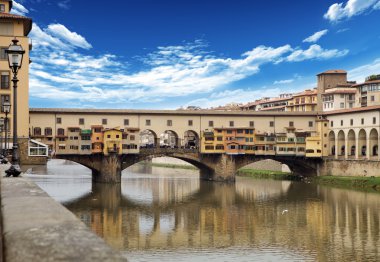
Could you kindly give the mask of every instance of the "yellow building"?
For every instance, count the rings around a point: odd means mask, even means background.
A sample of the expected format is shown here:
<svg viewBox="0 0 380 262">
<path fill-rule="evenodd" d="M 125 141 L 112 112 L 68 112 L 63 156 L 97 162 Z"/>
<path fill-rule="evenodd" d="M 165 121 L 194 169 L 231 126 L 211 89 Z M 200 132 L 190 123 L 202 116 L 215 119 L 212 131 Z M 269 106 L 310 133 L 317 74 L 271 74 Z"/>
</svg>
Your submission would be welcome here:
<svg viewBox="0 0 380 262">
<path fill-rule="evenodd" d="M 317 89 L 313 89 L 311 90 L 309 89 L 302 92 L 295 94 L 294 94 L 292 99 L 288 104 L 286 111 L 297 112 L 317 111 Z"/>
<path fill-rule="evenodd" d="M 103 136 L 104 146 L 103 151 L 104 155 L 109 155 L 109 153 L 113 153 L 122 154 L 122 146 L 123 132 L 119 129 L 114 128 L 112 129 L 108 129 L 103 131 Z"/>
<path fill-rule="evenodd" d="M 215 153 L 238 154 L 254 154 L 254 145 L 255 137 L 254 128 L 241 127 L 239 128 L 230 127 L 228 128 L 215 128 L 211 130 L 206 130 L 202 132 L 201 143 L 201 153 Z"/>
<path fill-rule="evenodd" d="M 0 89 L 1 102 L 0 109 L 5 100 L 9 100 L 12 106 L 9 116 L 9 133 L 13 135 L 13 111 L 14 107 L 13 102 L 13 85 L 11 81 L 12 77 L 13 77 L 8 64 L 8 60 L 5 51 L 16 37 L 19 43 L 25 51 L 25 53 L 23 57 L 22 66 L 17 75 L 19 80 L 18 84 L 17 101 L 17 118 L 18 134 L 19 138 L 29 138 L 29 60 L 29 52 L 31 49 L 31 45 L 27 36 L 31 30 L 32 26 L 32 20 L 26 17 L 12 14 L 9 13 L 12 8 L 12 1 L 0 0 L 0 76 L 1 74 Z M 0 117 L 5 117 L 5 115 L 1 109 Z"/>
<path fill-rule="evenodd" d="M 103 152 L 103 126 L 99 125 L 95 125 L 91 126 L 91 135 L 92 153 L 94 154 Z"/>
</svg>

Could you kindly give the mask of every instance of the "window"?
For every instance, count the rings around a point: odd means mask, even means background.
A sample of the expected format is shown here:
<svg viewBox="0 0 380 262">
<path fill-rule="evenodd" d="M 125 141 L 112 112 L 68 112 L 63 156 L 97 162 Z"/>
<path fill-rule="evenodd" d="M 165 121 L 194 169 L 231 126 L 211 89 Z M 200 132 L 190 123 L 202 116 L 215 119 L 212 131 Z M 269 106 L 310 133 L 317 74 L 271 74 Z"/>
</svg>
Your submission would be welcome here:
<svg viewBox="0 0 380 262">
<path fill-rule="evenodd" d="M 167 126 L 172 126 L 172 120 L 167 120 Z"/>
<path fill-rule="evenodd" d="M 34 130 L 34 135 L 36 136 L 40 136 L 41 134 L 41 128 L 39 127 L 35 127 Z"/>
<path fill-rule="evenodd" d="M 229 126 L 232 127 L 234 126 L 234 121 L 229 121 Z"/>
<path fill-rule="evenodd" d="M 9 72 L 3 72 L 5 71 L 1 72 L 1 84 L 0 88 L 3 89 L 9 89 L 10 85 L 10 83 Z"/>
<path fill-rule="evenodd" d="M 5 51 L 6 49 L 7 51 L 8 47 L 0 47 L 0 60 L 8 60 L 7 55 Z"/>
<path fill-rule="evenodd" d="M 324 127 L 327 127 L 327 123 L 324 123 Z"/>
<path fill-rule="evenodd" d="M 341 126 L 343 126 L 343 122 L 344 123 L 342 119 L 341 121 Z"/>
<path fill-rule="evenodd" d="M 64 132 L 65 133 L 63 128 L 59 128 L 57 131 L 57 134 L 61 136 L 64 136 Z"/>
<path fill-rule="evenodd" d="M 373 124 L 376 124 L 376 117 L 373 117 Z"/>
<path fill-rule="evenodd" d="M 217 141 L 223 141 L 223 137 L 219 136 L 217 137 Z"/>
<path fill-rule="evenodd" d="M 188 120 L 188 126 L 193 126 L 193 120 Z"/>
<path fill-rule="evenodd" d="M 350 102 L 349 104 L 349 108 L 353 108 L 354 104 L 355 103 Z"/>
<path fill-rule="evenodd" d="M 227 130 L 227 134 L 232 134 L 232 130 Z"/>
<path fill-rule="evenodd" d="M 5 12 L 5 5 L 4 4 L 0 4 L 0 12 Z"/>
<path fill-rule="evenodd" d="M 309 121 L 309 127 L 313 127 L 313 121 Z"/>
<path fill-rule="evenodd" d="M 214 150 L 214 146 L 208 145 L 206 145 L 205 148 L 205 150 Z"/>
<path fill-rule="evenodd" d="M 340 108 L 344 108 L 344 103 L 342 103 L 344 102 L 340 103 Z"/>
<path fill-rule="evenodd" d="M 371 100 L 372 102 L 375 101 L 375 96 L 371 96 Z"/>
<path fill-rule="evenodd" d="M 353 119 L 350 119 L 350 125 L 353 126 Z"/>
<path fill-rule="evenodd" d="M 102 119 L 102 123 L 103 125 L 107 125 L 107 119 Z"/>
<path fill-rule="evenodd" d="M 124 119 L 124 124 L 125 126 L 129 126 L 129 119 Z"/>
<path fill-rule="evenodd" d="M 146 120 L 146 126 L 150 126 L 151 124 L 151 120 L 147 119 Z"/>
<path fill-rule="evenodd" d="M 120 135 L 116 135 L 116 138 L 120 138 Z"/>
<path fill-rule="evenodd" d="M 340 98 L 344 98 L 344 94 L 340 94 Z"/>
<path fill-rule="evenodd" d="M 237 134 L 243 134 L 244 132 L 244 130 L 242 129 L 238 129 L 237 132 Z"/>
<path fill-rule="evenodd" d="M 56 120 L 57 125 L 58 124 L 62 124 L 62 120 L 61 117 L 57 117 Z"/>
<path fill-rule="evenodd" d="M 90 148 L 91 150 L 90 145 L 81 145 L 81 149 L 82 151 L 85 150 L 90 150 Z"/>
<path fill-rule="evenodd" d="M 361 119 L 361 124 L 364 125 L 364 118 Z"/>
<path fill-rule="evenodd" d="M 6 35 L 10 36 L 14 35 L 14 23 L 12 22 L 4 22 L 0 23 L 0 35 Z"/>
<path fill-rule="evenodd" d="M 289 127 L 294 127 L 294 122 L 292 121 L 289 122 Z"/>
<path fill-rule="evenodd" d="M 216 150 L 224 150 L 224 145 L 216 145 Z"/>
<path fill-rule="evenodd" d="M 335 126 L 333 125 L 333 121 L 331 121 L 330 124 L 331 127 Z"/>
<path fill-rule="evenodd" d="M 269 124 L 270 127 L 274 127 L 274 121 L 270 121 Z"/>
<path fill-rule="evenodd" d="M 85 121 L 84 122 L 84 118 L 79 118 L 79 125 L 84 125 Z"/>
<path fill-rule="evenodd" d="M 209 121 L 209 125 L 208 123 L 209 127 L 213 127 L 214 125 L 213 121 Z"/>
<path fill-rule="evenodd" d="M 250 127 L 254 127 L 254 121 L 250 121 L 249 124 Z"/>
<path fill-rule="evenodd" d="M 107 138 L 111 138 L 111 135 L 107 135 Z"/>
<path fill-rule="evenodd" d="M 131 141 L 134 141 L 135 139 L 135 135 L 131 135 L 130 138 Z"/>
<path fill-rule="evenodd" d="M 45 128 L 44 134 L 46 135 L 44 136 L 51 136 L 52 134 L 52 128 L 48 127 L 49 128 Z"/>
<path fill-rule="evenodd" d="M 9 101 L 8 102 L 10 101 L 10 96 L 8 95 L 1 95 L 1 103 L 0 108 L 1 106 L 1 112 L 5 112 L 4 111 L 2 106 L 5 101 Z"/>
</svg>

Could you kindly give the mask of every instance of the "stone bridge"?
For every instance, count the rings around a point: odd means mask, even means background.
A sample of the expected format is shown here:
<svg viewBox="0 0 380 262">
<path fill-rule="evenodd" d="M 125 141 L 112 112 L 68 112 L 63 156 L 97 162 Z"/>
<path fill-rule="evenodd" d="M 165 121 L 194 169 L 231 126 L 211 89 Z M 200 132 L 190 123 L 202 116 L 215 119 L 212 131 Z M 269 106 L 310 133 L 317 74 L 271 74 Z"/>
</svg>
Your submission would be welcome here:
<svg viewBox="0 0 380 262">
<path fill-rule="evenodd" d="M 224 182 L 234 182 L 237 170 L 249 164 L 266 159 L 272 159 L 288 165 L 294 174 L 301 176 L 314 176 L 319 175 L 320 165 L 323 164 L 321 159 L 307 159 L 303 157 L 283 156 L 265 156 L 247 155 L 207 154 L 202 154 L 196 149 L 170 148 L 146 148 L 140 150 L 140 154 L 126 154 L 122 155 L 114 154 L 105 155 L 101 154 L 82 155 L 76 154 L 57 154 L 56 158 L 69 160 L 78 163 L 91 169 L 93 173 L 93 181 L 107 183 L 120 183 L 121 179 L 121 171 L 139 162 L 153 158 L 165 156 L 180 159 L 193 165 L 199 169 L 200 173 L 200 178 L 204 180 Z"/>
</svg>

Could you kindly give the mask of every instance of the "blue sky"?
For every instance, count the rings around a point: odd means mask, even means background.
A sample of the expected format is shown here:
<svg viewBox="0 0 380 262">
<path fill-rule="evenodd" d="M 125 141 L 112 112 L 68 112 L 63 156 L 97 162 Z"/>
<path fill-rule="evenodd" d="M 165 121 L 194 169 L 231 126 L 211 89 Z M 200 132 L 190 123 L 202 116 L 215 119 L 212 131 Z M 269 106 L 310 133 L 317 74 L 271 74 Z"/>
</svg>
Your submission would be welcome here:
<svg viewBox="0 0 380 262">
<path fill-rule="evenodd" d="M 281 93 L 295 92 L 315 86 L 316 74 L 329 69 L 344 69 L 348 71 L 350 80 L 362 82 L 367 75 L 380 73 L 380 0 L 300 1 L 208 0 L 116 0 L 112 1 L 58 0 L 14 0 L 14 13 L 25 15 L 33 18 L 34 25 L 30 36 L 33 41 L 32 62 L 30 72 L 30 107 L 119 108 L 174 109 L 191 105 L 207 108 L 232 102 L 245 103 L 266 96 L 276 96 Z"/>
</svg>

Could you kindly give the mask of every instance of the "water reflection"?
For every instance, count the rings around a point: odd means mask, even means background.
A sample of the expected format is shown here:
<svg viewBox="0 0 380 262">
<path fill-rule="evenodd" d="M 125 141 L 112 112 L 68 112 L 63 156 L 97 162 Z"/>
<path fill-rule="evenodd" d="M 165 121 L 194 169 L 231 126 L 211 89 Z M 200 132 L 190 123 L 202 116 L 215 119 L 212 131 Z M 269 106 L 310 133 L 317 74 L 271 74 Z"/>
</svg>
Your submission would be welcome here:
<svg viewBox="0 0 380 262">
<path fill-rule="evenodd" d="M 380 194 L 358 192 L 285 181 L 255 180 L 247 178 L 238 178 L 236 185 L 200 182 L 196 171 L 139 166 L 123 174 L 122 185 L 105 185 L 93 184 L 89 190 L 81 178 L 77 180 L 76 187 L 84 187 L 79 192 L 74 192 L 70 201 L 65 200 L 65 205 L 94 231 L 115 248 L 127 252 L 131 261 L 161 260 L 174 261 L 270 261 L 276 260 L 301 261 L 309 260 L 328 261 L 380 261 Z M 60 175 L 36 180 L 45 189 L 53 185 L 49 190 L 54 193 L 56 184 L 61 184 Z M 76 183 L 66 184 L 69 189 Z M 76 173 L 71 175 L 74 182 Z M 83 195 L 84 188 L 89 191 Z"/>
</svg>

